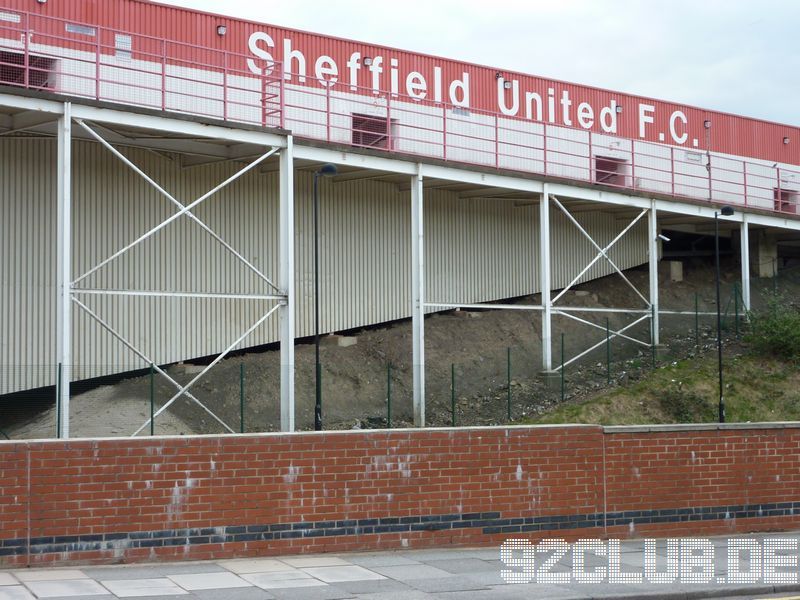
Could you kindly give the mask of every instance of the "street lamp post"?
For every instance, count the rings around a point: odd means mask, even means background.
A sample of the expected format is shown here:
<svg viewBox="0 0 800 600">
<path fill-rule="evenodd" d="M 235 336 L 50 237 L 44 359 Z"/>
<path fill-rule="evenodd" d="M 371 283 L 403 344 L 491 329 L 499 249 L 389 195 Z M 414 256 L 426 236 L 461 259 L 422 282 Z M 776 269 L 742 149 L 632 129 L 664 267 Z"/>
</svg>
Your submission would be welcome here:
<svg viewBox="0 0 800 600">
<path fill-rule="evenodd" d="M 322 431 L 322 405 L 321 382 L 320 343 L 320 313 L 319 290 L 319 204 L 318 181 L 319 177 L 331 177 L 337 174 L 337 167 L 329 163 L 322 166 L 313 176 L 313 214 L 314 236 L 314 299 L 315 321 L 314 330 L 315 352 L 315 406 L 314 421 L 315 431 Z"/>
<path fill-rule="evenodd" d="M 718 217 L 720 213 L 723 216 L 732 216 L 734 212 L 733 208 L 729 206 L 723 206 L 718 214 L 715 210 L 714 216 L 715 224 L 715 256 L 716 278 L 716 296 L 717 330 L 718 362 L 719 392 L 718 400 L 719 420 L 720 423 L 725 423 L 724 386 L 723 379 L 723 356 L 721 332 L 720 281 L 720 262 L 719 239 L 719 224 Z"/>
</svg>

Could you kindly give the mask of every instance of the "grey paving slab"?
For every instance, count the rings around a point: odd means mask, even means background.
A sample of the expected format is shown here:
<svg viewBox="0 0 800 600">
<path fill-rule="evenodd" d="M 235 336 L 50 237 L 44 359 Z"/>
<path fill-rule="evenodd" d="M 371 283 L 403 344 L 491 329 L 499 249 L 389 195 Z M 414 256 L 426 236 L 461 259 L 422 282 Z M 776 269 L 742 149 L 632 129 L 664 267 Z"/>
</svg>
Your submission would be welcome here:
<svg viewBox="0 0 800 600">
<path fill-rule="evenodd" d="M 500 569 L 493 571 L 482 571 L 471 573 L 465 573 L 460 575 L 476 583 L 486 586 L 493 586 L 506 585 L 507 583 L 502 577 L 500 573 Z"/>
<path fill-rule="evenodd" d="M 271 590 L 278 600 L 342 600 L 356 598 L 353 594 L 339 588 L 332 586 L 327 586 L 323 587 L 291 588 Z"/>
<path fill-rule="evenodd" d="M 486 561 L 475 558 L 456 558 L 441 560 L 433 560 L 425 561 L 425 564 L 454 574 L 479 572 L 492 570 L 497 572 L 498 568 L 497 564 L 503 564 L 498 561 L 494 562 Z"/>
<path fill-rule="evenodd" d="M 247 587 L 252 587 L 251 583 L 232 573 L 223 570 L 223 572 L 201 573 L 170 575 L 166 577 L 182 588 L 189 591 L 212 589 L 225 589 Z"/>
<path fill-rule="evenodd" d="M 438 592 L 474 590 L 486 590 L 488 587 L 464 577 L 450 575 L 449 577 L 439 578 L 427 578 L 403 581 L 405 584 L 415 589 L 426 592 Z"/>
<path fill-rule="evenodd" d="M 425 562 L 429 560 L 445 560 L 460 557 L 466 550 L 459 548 L 452 548 L 450 549 L 438 549 L 407 551 L 402 552 L 401 555 L 416 561 Z M 499 554 L 499 549 L 497 551 Z"/>
<path fill-rule="evenodd" d="M 108 580 L 102 581 L 103 585 L 120 598 L 135 597 L 169 596 L 178 595 L 185 595 L 188 593 L 178 586 L 172 581 L 166 578 L 152 578 L 150 579 Z"/>
<path fill-rule="evenodd" d="M 412 588 L 400 582 L 393 579 L 384 579 L 380 580 L 360 581 L 339 582 L 335 584 L 335 587 L 357 595 L 384 592 L 398 592 L 402 591 L 411 592 L 416 592 Z"/>
<path fill-rule="evenodd" d="M 370 593 L 357 596 L 358 600 L 430 600 L 432 595 L 416 590 L 412 590 L 410 591 L 393 591 Z"/>
<path fill-rule="evenodd" d="M 476 598 L 483 598 L 492 600 L 589 600 L 593 597 L 567 588 L 543 584 L 517 584 L 513 585 L 494 586 L 483 592 L 476 592 L 484 596 L 472 596 Z M 457 592 L 446 594 L 437 594 L 435 598 L 450 598 L 454 600 L 468 600 L 473 592 Z"/>
<path fill-rule="evenodd" d="M 342 566 L 350 565 L 351 563 L 341 557 L 318 555 L 316 556 L 282 557 L 279 560 L 294 568 L 311 567 L 319 567 Z"/>
<path fill-rule="evenodd" d="M 244 588 L 207 590 L 197 590 L 192 592 L 191 596 L 182 598 L 196 598 L 199 600 L 272 600 L 276 597 L 272 593 L 257 587 Z"/>
<path fill-rule="evenodd" d="M 380 574 L 397 580 L 404 581 L 414 579 L 451 577 L 451 573 L 426 564 L 419 565 L 404 565 L 380 567 L 375 567 L 372 570 Z"/>
<path fill-rule="evenodd" d="M 395 553 L 381 553 L 377 554 L 370 554 L 347 556 L 352 564 L 359 565 L 368 568 L 387 566 L 416 565 L 421 564 L 419 561 L 408 558 L 407 556 Z"/>
<path fill-rule="evenodd" d="M 210 562 L 205 563 L 177 564 L 160 565 L 156 567 L 156 571 L 159 575 L 163 576 L 191 574 L 223 573 L 228 570 L 217 564 Z"/>
<path fill-rule="evenodd" d="M 71 569 L 70 570 L 53 568 L 55 569 L 30 569 L 14 571 L 12 573 L 16 578 L 23 582 L 27 582 L 44 581 L 88 579 L 84 571 Z"/>
<path fill-rule="evenodd" d="M 86 576 L 96 580 L 123 580 L 146 579 L 151 579 L 160 575 L 159 568 L 152 566 L 125 566 L 123 567 L 98 567 L 82 569 Z"/>
<path fill-rule="evenodd" d="M 73 579 L 71 580 L 49 581 L 35 581 L 27 582 L 26 585 L 30 591 L 39 598 L 72 597 L 84 597 L 108 594 L 108 590 L 94 580 L 88 579 Z"/>
<path fill-rule="evenodd" d="M 0 600 L 34 600 L 35 597 L 25 588 L 19 584 L 15 586 L 5 586 L 0 589 Z"/>
<path fill-rule="evenodd" d="M 465 549 L 461 551 L 460 556 L 485 560 L 499 560 L 500 554 L 498 546 L 491 548 L 481 548 Z"/>
<path fill-rule="evenodd" d="M 385 579 L 385 576 L 360 566 L 354 565 L 347 565 L 343 566 L 329 566 L 304 568 L 303 571 L 320 580 L 329 583 L 356 581 L 378 580 Z"/>
<path fill-rule="evenodd" d="M 306 587 L 323 586 L 328 585 L 299 570 L 292 571 L 284 571 L 261 573 L 242 574 L 242 578 L 256 586 L 269 590 L 277 589 Z"/>
<path fill-rule="evenodd" d="M 20 585 L 18 584 L 21 582 L 9 573 L 4 573 L 0 572 L 0 586 Z"/>
<path fill-rule="evenodd" d="M 258 558 L 256 559 L 235 559 L 218 561 L 214 563 L 228 570 L 238 574 L 272 572 L 277 572 L 289 570 L 287 564 L 276 559 Z"/>
</svg>

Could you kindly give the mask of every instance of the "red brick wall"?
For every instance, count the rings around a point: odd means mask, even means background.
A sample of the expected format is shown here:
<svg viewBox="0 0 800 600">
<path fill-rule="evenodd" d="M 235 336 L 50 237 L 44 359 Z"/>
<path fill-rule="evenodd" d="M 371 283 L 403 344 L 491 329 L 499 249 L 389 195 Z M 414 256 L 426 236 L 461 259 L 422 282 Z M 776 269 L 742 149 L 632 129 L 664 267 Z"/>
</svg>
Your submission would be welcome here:
<svg viewBox="0 0 800 600">
<path fill-rule="evenodd" d="M 800 524 L 800 428 L 767 428 L 675 431 L 609 430 L 594 426 L 565 426 L 439 430 L 373 431 L 136 439 L 15 442 L 0 442 L 0 565 L 134 561 L 158 559 L 200 559 L 278 553 L 337 551 L 458 544 L 493 545 L 509 537 L 629 536 L 687 534 L 791 528 Z"/>
</svg>

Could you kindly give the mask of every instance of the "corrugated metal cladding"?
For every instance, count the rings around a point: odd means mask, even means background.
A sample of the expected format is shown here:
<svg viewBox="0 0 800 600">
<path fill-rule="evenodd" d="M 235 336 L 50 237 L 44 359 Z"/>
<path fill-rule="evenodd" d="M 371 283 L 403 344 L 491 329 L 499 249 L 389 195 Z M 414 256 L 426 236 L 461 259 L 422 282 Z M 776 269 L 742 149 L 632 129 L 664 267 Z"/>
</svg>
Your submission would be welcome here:
<svg viewBox="0 0 800 600">
<path fill-rule="evenodd" d="M 159 54 L 160 44 L 149 37 L 163 38 L 197 46 L 194 50 L 188 46 L 174 56 L 179 60 L 221 68 L 221 54 L 201 49 L 223 50 L 238 55 L 229 57 L 229 68 L 249 73 L 244 59 L 253 56 L 247 46 L 250 35 L 260 30 L 272 36 L 275 46 L 271 53 L 275 60 L 284 61 L 284 39 L 291 39 L 291 49 L 302 52 L 306 61 L 306 73 L 313 79 L 315 61 L 322 56 L 334 58 L 341 76 L 337 89 L 343 88 L 348 77 L 347 61 L 353 52 L 360 52 L 361 56 L 382 57 L 384 61 L 380 90 L 389 91 L 390 59 L 396 59 L 401 92 L 409 73 L 418 72 L 428 81 L 429 101 L 433 96 L 434 68 L 441 67 L 443 98 L 447 103 L 450 82 L 463 79 L 466 72 L 470 80 L 470 109 L 499 112 L 496 74 L 518 82 L 520 98 L 524 99 L 526 92 L 539 93 L 546 107 L 549 88 L 553 90 L 557 108 L 562 92 L 567 91 L 573 104 L 573 121 L 579 104 L 585 102 L 594 107 L 595 123 L 591 130 L 601 134 L 599 112 L 614 100 L 624 109 L 618 116 L 618 135 L 639 140 L 639 105 L 652 106 L 654 121 L 642 139 L 653 142 L 659 142 L 659 133 L 669 137 L 670 118 L 675 111 L 682 111 L 687 120 L 685 131 L 688 135 L 684 147 L 692 150 L 696 138 L 699 148 L 735 155 L 800 165 L 800 128 L 581 85 L 546 79 L 493 67 L 482 66 L 370 44 L 201 12 L 139 0 L 58 0 L 42 4 L 34 0 L 0 0 L 0 7 L 70 20 L 133 33 L 141 37 L 133 39 L 133 56 L 143 52 Z M 71 38 L 62 23 L 36 23 L 45 33 Z M 358 85 L 371 87 L 371 73 L 363 67 L 358 74 Z M 217 25 L 227 26 L 227 35 L 217 35 Z M 72 35 L 76 43 L 86 43 L 86 36 Z M 705 120 L 713 122 L 709 137 L 704 128 Z M 288 65 L 291 72 L 299 71 L 297 60 Z M 315 81 L 307 80 L 306 84 L 315 89 L 321 89 Z M 782 140 L 786 135 L 793 141 L 787 145 Z M 371 90 L 362 91 L 371 98 Z"/>
<path fill-rule="evenodd" d="M 55 140 L 0 140 L 0 287 L 0 371 L 0 394 L 54 383 L 56 270 Z M 343 182 L 321 181 L 321 290 L 323 331 L 338 331 L 410 317 L 410 196 L 393 184 L 368 180 Z M 538 292 L 538 207 L 534 204 L 486 199 L 462 199 L 452 192 L 431 190 L 425 196 L 427 297 L 430 302 L 483 302 Z M 76 277 L 174 212 L 168 201 L 96 143 L 73 143 L 73 272 Z M 121 334 L 161 364 L 219 353 L 269 308 L 271 302 L 134 297 L 82 296 L 83 301 Z M 269 289 L 194 223 L 182 218 L 79 284 L 83 288 L 260 293 Z M 199 207 L 195 213 L 269 276 L 277 274 L 278 174 L 268 171 L 247 175 Z M 77 308 L 73 311 L 75 379 L 80 379 L 144 367 L 143 363 Z M 313 333 L 313 231 L 310 173 L 296 173 L 296 277 L 298 338 Z M 180 162 L 138 149 L 124 152 L 179 200 L 191 201 L 237 170 L 237 165 L 225 164 L 181 169 Z M 552 209 L 554 287 L 564 286 L 594 254 L 588 242 L 580 240 L 574 226 Z M 622 269 L 646 262 L 646 229 L 637 226 L 612 254 Z M 601 243 L 609 241 L 622 227 L 611 214 L 579 213 L 578 219 Z M 243 348 L 278 340 L 277 318 L 272 318 L 245 341 Z M 612 271 L 600 262 L 584 278 L 600 277 Z"/>
</svg>

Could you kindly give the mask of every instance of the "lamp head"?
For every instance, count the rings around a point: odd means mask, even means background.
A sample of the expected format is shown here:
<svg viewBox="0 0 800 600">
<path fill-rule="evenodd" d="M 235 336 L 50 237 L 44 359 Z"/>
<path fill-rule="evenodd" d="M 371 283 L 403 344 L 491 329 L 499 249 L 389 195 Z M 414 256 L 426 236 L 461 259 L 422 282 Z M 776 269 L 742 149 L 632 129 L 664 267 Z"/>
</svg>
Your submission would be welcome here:
<svg viewBox="0 0 800 600">
<path fill-rule="evenodd" d="M 723 206 L 720 211 L 721 216 L 732 216 L 734 213 L 734 209 L 730 206 Z"/>
<path fill-rule="evenodd" d="M 315 174 L 316 176 L 331 177 L 337 175 L 338 171 L 337 167 L 333 164 L 327 163 L 320 168 Z"/>
</svg>

